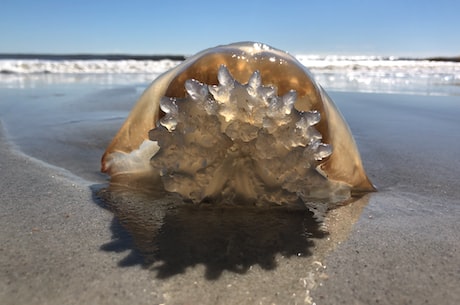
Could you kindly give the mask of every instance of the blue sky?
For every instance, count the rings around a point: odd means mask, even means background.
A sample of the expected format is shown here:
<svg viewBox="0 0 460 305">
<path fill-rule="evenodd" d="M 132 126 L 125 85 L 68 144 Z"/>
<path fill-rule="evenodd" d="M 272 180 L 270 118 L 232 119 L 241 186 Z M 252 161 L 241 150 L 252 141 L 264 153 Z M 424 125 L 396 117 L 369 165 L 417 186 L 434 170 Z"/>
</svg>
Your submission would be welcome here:
<svg viewBox="0 0 460 305">
<path fill-rule="evenodd" d="M 2 0 L 0 7 L 0 53 L 77 53 L 192 54 L 209 47 L 232 42 L 250 40 L 263 42 L 295 54 L 344 54 L 348 55 L 367 54 L 405 56 L 460 55 L 460 0 L 385 0 L 379 1 L 347 0 L 261 1 L 176 1 L 132 0 L 126 1 L 104 0 L 59 1 L 49 0 Z"/>
</svg>

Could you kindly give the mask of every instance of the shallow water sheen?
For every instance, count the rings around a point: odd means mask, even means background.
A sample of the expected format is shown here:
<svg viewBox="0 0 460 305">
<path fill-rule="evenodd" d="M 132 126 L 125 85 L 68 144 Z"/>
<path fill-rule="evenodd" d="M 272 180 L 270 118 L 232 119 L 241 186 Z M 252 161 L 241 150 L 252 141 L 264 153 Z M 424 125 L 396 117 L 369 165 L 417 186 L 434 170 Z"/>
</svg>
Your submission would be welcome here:
<svg viewBox="0 0 460 305">
<path fill-rule="evenodd" d="M 24 153 L 53 165 L 64 168 L 87 180 L 101 182 L 105 180 L 105 176 L 100 173 L 100 156 L 121 123 L 127 115 L 131 107 L 148 84 L 132 78 L 129 86 L 124 84 L 129 75 L 43 75 L 22 76 L 12 75 L 0 77 L 0 118 L 7 133 L 8 138 Z"/>
</svg>

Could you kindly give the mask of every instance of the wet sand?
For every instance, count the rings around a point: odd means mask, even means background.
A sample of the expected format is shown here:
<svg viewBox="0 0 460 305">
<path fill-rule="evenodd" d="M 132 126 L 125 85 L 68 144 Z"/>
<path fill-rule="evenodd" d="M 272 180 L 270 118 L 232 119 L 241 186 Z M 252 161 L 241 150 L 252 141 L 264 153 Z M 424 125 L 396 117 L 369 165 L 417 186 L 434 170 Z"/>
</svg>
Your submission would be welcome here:
<svg viewBox="0 0 460 305">
<path fill-rule="evenodd" d="M 2 123 L 0 134 L 1 205 L 0 262 L 0 302 L 4 304 L 192 304 L 460 304 L 460 190 L 458 186 L 460 139 L 460 97 L 452 97 L 350 93 L 330 93 L 351 126 L 359 146 L 366 169 L 379 191 L 329 213 L 324 224 L 318 224 L 307 214 L 252 213 L 246 220 L 238 211 L 233 219 L 230 212 L 184 211 L 165 215 L 146 201 L 134 203 L 118 198 L 118 219 L 97 195 L 107 180 L 97 172 L 100 155 L 139 93 L 136 87 L 89 88 L 85 91 L 55 87 L 44 90 L 1 91 L 0 116 Z M 164 228 L 159 236 L 164 253 L 159 260 L 148 261 L 149 245 L 157 230 L 156 225 Z M 223 230 L 227 235 L 206 233 L 206 229 Z M 215 260 L 223 250 L 229 250 L 224 261 Z M 155 202 L 160 206 L 168 206 L 168 198 Z M 256 225 L 259 219 L 273 226 Z M 307 237 L 298 233 L 301 228 L 307 229 Z M 50 96 L 54 96 L 56 103 L 50 106 Z M 215 221 L 225 215 L 226 222 Z M 183 254 L 193 248 L 193 254 Z M 201 229 L 198 223 L 207 223 Z"/>
</svg>

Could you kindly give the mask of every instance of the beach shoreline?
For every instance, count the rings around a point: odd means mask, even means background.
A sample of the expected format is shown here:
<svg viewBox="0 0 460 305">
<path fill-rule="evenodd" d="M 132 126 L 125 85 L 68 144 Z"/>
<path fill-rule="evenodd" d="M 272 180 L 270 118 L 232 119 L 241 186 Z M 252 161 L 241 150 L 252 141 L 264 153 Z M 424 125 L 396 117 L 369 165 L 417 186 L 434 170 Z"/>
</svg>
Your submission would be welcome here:
<svg viewBox="0 0 460 305">
<path fill-rule="evenodd" d="M 0 281 L 0 299 L 3 304 L 72 304 L 92 302 L 90 296 L 93 284 L 103 281 L 109 267 L 97 263 L 101 258 L 97 250 L 104 238 L 111 238 L 106 223 L 110 221 L 110 214 L 90 203 L 92 196 L 88 185 L 56 167 L 50 167 L 16 151 L 7 143 L 2 129 L 0 133 L 0 146 L 2 179 L 1 184 L 2 220 L 1 246 L 2 258 L 0 262 L 2 273 Z M 103 285 L 98 285 L 97 291 L 104 291 Z M 87 236 L 92 236 L 89 241 Z"/>
<path fill-rule="evenodd" d="M 456 155 L 460 150 L 459 125 L 460 105 L 457 97 L 329 92 L 348 122 L 358 144 L 366 170 L 380 191 L 368 195 L 361 203 L 338 208 L 328 213 L 327 222 L 329 235 L 314 239 L 310 255 L 297 257 L 276 256 L 277 267 L 267 271 L 257 264 L 242 274 L 225 270 L 217 279 L 207 280 L 205 264 L 190 265 L 182 272 L 161 280 L 153 267 L 143 265 L 132 236 L 96 196 L 98 190 L 106 184 L 108 178 L 98 173 L 100 155 L 134 102 L 138 93 L 134 88 L 113 86 L 86 90 L 84 94 L 53 88 L 48 91 L 31 90 L 13 100 L 8 92 L 2 106 L 1 120 L 8 130 L 8 140 L 3 127 L 0 131 L 0 188 L 2 207 L 0 298 L 2 304 L 26 303 L 31 304 L 125 304 L 129 302 L 140 304 L 174 304 L 191 303 L 212 304 L 256 303 L 267 304 L 333 304 L 342 303 L 387 304 L 404 303 L 453 304 L 460 303 L 459 283 L 460 243 L 458 217 L 460 213 L 460 191 L 457 187 L 457 174 L 460 168 Z M 37 101 L 51 102 L 55 92 L 65 94 L 51 108 L 43 107 Z M 49 110 L 55 118 L 54 125 L 46 125 L 43 118 Z M 27 142 L 33 136 L 41 141 Z M 42 146 L 52 151 L 48 156 Z M 38 123 L 24 122 L 34 118 Z M 13 122 L 22 116 L 24 121 Z M 18 152 L 18 148 L 32 156 Z M 22 113 L 25 104 L 28 110 Z"/>
</svg>

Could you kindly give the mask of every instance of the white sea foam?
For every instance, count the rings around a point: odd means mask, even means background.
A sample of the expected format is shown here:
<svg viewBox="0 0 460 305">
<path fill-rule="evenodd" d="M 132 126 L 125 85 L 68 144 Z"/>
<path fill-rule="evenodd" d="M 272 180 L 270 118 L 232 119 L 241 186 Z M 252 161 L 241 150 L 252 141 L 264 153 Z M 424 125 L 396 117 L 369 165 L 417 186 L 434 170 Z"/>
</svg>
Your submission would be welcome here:
<svg viewBox="0 0 460 305">
<path fill-rule="evenodd" d="M 316 80 L 324 87 L 330 90 L 351 91 L 386 92 L 415 93 L 451 95 L 460 95 L 460 63 L 431 61 L 427 60 L 403 60 L 395 58 L 387 58 L 372 56 L 353 56 L 349 57 L 335 56 L 329 56 L 325 57 L 306 55 L 300 55 L 296 57 L 303 65 L 307 66 L 314 75 Z"/>
<path fill-rule="evenodd" d="M 428 94 L 460 95 L 460 63 L 448 62 L 440 62 L 424 60 L 406 60 L 390 57 L 368 56 L 342 56 L 296 55 L 297 59 L 310 70 L 321 85 L 328 90 L 346 91 L 389 92 Z M 52 75 L 86 75 L 95 74 L 99 75 L 130 74 L 133 80 L 138 81 L 141 74 L 141 80 L 146 80 L 170 69 L 180 63 L 180 61 L 166 60 L 61 60 L 27 59 L 20 60 L 0 59 L 0 81 L 4 82 L 9 80 L 45 74 Z"/>
<path fill-rule="evenodd" d="M 36 59 L 14 60 L 5 59 L 0 61 L 0 72 L 5 73 L 19 74 L 40 73 L 76 74 L 87 73 L 93 74 L 120 73 L 161 73 L 177 65 L 181 61 L 163 60 L 156 61 L 154 60 L 44 60 Z"/>
</svg>

